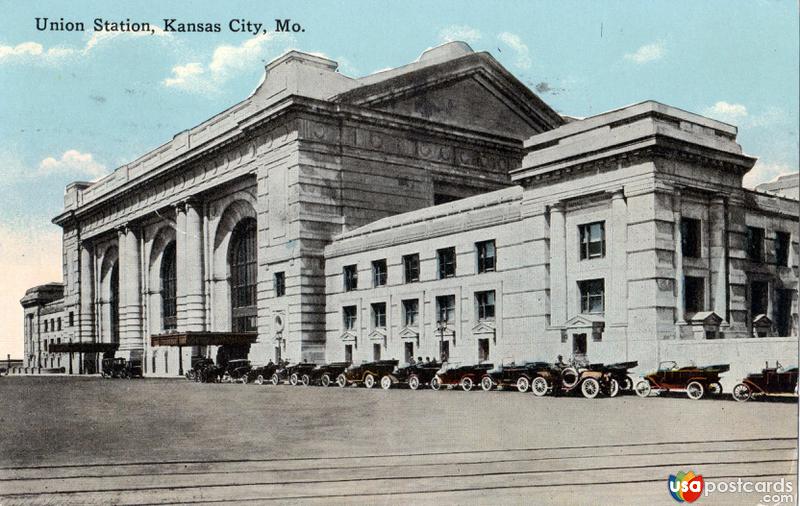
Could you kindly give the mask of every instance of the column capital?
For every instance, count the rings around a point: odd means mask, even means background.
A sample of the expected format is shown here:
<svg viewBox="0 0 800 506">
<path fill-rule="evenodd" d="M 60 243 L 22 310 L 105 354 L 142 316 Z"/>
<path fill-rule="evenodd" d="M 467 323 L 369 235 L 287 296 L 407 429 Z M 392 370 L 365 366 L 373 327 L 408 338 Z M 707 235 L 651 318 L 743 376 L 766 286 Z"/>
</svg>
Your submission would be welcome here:
<svg viewBox="0 0 800 506">
<path fill-rule="evenodd" d="M 203 200 L 195 196 L 191 196 L 180 200 L 174 204 L 175 212 L 185 212 L 188 208 L 192 208 L 196 210 L 200 210 L 203 204 Z"/>
<path fill-rule="evenodd" d="M 612 200 L 620 199 L 624 199 L 625 197 L 624 191 L 624 187 L 617 187 L 619 188 L 615 188 L 607 190 L 606 189 L 606 194 L 610 196 Z"/>
<path fill-rule="evenodd" d="M 559 213 L 563 213 L 565 210 L 566 206 L 564 202 L 562 201 L 557 201 L 547 205 L 548 212 L 550 213 L 554 212 Z"/>
<path fill-rule="evenodd" d="M 711 196 L 709 200 L 710 205 L 720 205 L 724 206 L 727 202 L 727 198 L 723 196 Z"/>
</svg>

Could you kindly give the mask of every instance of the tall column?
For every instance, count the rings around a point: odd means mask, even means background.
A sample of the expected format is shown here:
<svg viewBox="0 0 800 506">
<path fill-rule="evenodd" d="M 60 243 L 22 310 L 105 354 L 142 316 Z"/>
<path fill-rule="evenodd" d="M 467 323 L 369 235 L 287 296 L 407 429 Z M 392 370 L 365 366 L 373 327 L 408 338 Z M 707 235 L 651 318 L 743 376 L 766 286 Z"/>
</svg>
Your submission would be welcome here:
<svg viewBox="0 0 800 506">
<path fill-rule="evenodd" d="M 183 225 L 182 229 L 178 229 L 176 243 L 178 270 L 177 296 L 178 300 L 178 328 L 185 331 L 205 331 L 205 311 L 203 277 L 204 273 L 203 238 L 203 216 L 202 203 L 190 200 L 185 203 L 179 215 L 179 227 Z"/>
<path fill-rule="evenodd" d="M 709 208 L 709 221 L 708 225 L 709 235 L 709 261 L 711 305 L 712 310 L 725 321 L 729 321 L 728 282 L 728 254 L 727 207 L 726 200 L 720 196 L 711 200 Z"/>
<path fill-rule="evenodd" d="M 673 198 L 673 208 L 674 230 L 673 234 L 674 240 L 675 295 L 675 313 L 676 323 L 683 323 L 685 318 L 684 309 L 684 278 L 681 221 L 681 199 L 679 189 L 676 189 Z M 680 338 L 680 325 L 676 326 L 676 338 Z"/>
<path fill-rule="evenodd" d="M 566 257 L 565 216 L 563 203 L 557 203 L 550 206 L 550 322 L 550 326 L 560 326 L 566 322 L 568 306 L 567 302 Z"/>
<path fill-rule="evenodd" d="M 133 350 L 140 352 L 143 348 L 141 325 L 142 320 L 141 305 L 141 259 L 138 232 L 130 226 L 119 232 L 125 238 L 120 243 L 120 293 L 121 297 L 120 324 L 120 351 L 129 358 Z"/>
<path fill-rule="evenodd" d="M 78 337 L 80 342 L 91 342 L 96 340 L 94 329 L 94 316 L 93 312 L 94 298 L 94 260 L 92 250 L 86 242 L 80 244 L 80 278 L 79 282 L 80 298 L 80 312 L 78 316 Z"/>
<path fill-rule="evenodd" d="M 176 297 L 177 329 L 184 332 L 185 319 L 186 293 L 187 293 L 186 274 L 187 267 L 186 262 L 187 255 L 185 249 L 187 244 L 186 237 L 186 202 L 181 202 L 175 206 L 176 218 Z"/>
<path fill-rule="evenodd" d="M 620 188 L 611 194 L 611 233 L 608 250 L 611 267 L 611 284 L 609 292 L 610 298 L 608 302 L 608 320 L 611 325 L 622 325 L 627 323 L 627 204 L 624 197 L 624 190 Z"/>
</svg>

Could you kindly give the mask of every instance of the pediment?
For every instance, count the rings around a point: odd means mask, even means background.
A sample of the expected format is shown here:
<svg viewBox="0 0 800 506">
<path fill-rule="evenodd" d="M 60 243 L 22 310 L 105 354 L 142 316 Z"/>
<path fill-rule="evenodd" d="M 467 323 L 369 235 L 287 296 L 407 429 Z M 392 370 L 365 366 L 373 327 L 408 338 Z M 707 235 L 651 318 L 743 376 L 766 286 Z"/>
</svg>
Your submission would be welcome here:
<svg viewBox="0 0 800 506">
<path fill-rule="evenodd" d="M 402 328 L 398 334 L 401 339 L 419 339 L 419 331 L 415 328 L 406 326 Z"/>
<path fill-rule="evenodd" d="M 479 321 L 472 329 L 472 334 L 493 334 L 496 329 L 495 322 L 491 321 Z"/>
<path fill-rule="evenodd" d="M 604 324 L 604 318 L 598 315 L 584 314 L 581 314 L 574 316 L 565 322 L 564 327 L 567 328 L 592 328 L 600 324 Z"/>
<path fill-rule="evenodd" d="M 704 311 L 702 312 L 698 312 L 694 314 L 689 317 L 689 323 L 696 325 L 718 325 L 724 320 L 713 311 Z"/>
<path fill-rule="evenodd" d="M 771 319 L 764 314 L 758 314 L 753 320 L 753 325 L 756 326 L 771 327 L 773 323 Z"/>
<path fill-rule="evenodd" d="M 377 328 L 369 333 L 368 338 L 374 341 L 382 341 L 386 339 L 386 329 L 382 328 Z"/>
<path fill-rule="evenodd" d="M 355 342 L 357 337 L 356 333 L 352 331 L 348 330 L 343 333 L 340 337 L 341 341 L 346 342 Z"/>
<path fill-rule="evenodd" d="M 372 78 L 368 83 L 338 96 L 335 100 L 402 115 L 489 132 L 500 133 L 523 140 L 531 136 L 554 128 L 564 123 L 563 119 L 528 88 L 521 83 L 487 53 L 473 53 L 462 57 L 435 64 L 410 69 L 404 72 L 399 69 L 380 81 Z"/>
</svg>

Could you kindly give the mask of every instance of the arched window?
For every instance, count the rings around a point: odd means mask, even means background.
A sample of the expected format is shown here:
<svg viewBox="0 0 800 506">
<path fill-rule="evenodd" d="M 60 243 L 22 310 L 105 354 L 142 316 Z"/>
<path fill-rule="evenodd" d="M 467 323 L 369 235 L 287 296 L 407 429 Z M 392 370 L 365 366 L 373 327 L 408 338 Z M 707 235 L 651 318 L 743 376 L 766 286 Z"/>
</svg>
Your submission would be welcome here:
<svg viewBox="0 0 800 506">
<path fill-rule="evenodd" d="M 256 219 L 248 218 L 241 221 L 234 229 L 230 245 L 229 259 L 231 275 L 232 330 L 236 332 L 257 331 L 256 308 L 257 273 L 256 228 Z"/>
<path fill-rule="evenodd" d="M 119 263 L 117 262 L 112 266 L 110 281 L 110 298 L 109 302 L 110 306 L 111 334 L 110 332 L 111 342 L 119 342 Z"/>
<path fill-rule="evenodd" d="M 177 277 L 176 270 L 177 270 L 176 255 L 176 243 L 173 241 L 167 245 L 163 252 L 162 257 L 160 271 L 161 288 L 162 310 L 162 325 L 164 330 L 177 329 L 176 281 Z"/>
</svg>

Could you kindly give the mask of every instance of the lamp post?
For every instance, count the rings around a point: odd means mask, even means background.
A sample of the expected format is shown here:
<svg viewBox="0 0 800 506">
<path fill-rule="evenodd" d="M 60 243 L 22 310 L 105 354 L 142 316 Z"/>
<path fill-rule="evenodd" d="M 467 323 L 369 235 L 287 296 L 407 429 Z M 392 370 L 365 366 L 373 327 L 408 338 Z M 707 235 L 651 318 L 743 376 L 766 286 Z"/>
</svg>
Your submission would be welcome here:
<svg viewBox="0 0 800 506">
<path fill-rule="evenodd" d="M 443 320 L 437 320 L 437 330 L 439 331 L 440 339 L 440 359 L 443 363 L 445 361 L 444 352 L 444 345 L 443 347 L 444 339 L 444 332 L 447 327 L 447 319 Z"/>
</svg>

